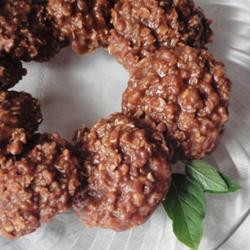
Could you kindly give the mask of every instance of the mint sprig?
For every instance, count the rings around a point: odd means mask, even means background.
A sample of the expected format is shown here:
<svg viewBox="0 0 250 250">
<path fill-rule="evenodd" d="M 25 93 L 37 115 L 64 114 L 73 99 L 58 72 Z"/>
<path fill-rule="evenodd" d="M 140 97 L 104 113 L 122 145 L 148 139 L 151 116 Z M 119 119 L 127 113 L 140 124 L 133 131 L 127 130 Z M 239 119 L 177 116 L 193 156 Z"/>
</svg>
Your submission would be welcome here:
<svg viewBox="0 0 250 250">
<path fill-rule="evenodd" d="M 232 178 L 223 174 L 220 171 L 219 173 L 220 175 L 223 179 L 227 185 L 228 189 L 227 193 L 231 193 L 239 191 L 241 188 L 239 184 Z"/>
<path fill-rule="evenodd" d="M 168 215 L 173 221 L 173 230 L 177 238 L 191 249 L 196 250 L 198 249 L 203 233 L 203 222 L 206 212 L 206 206 L 205 193 L 216 194 L 224 194 L 238 191 L 240 189 L 240 185 L 236 181 L 220 172 L 213 166 L 205 161 L 197 160 L 195 161 L 185 162 L 186 169 L 186 174 L 173 174 L 172 178 L 172 182 L 166 199 L 163 203 L 165 209 Z"/>
<path fill-rule="evenodd" d="M 169 216 L 173 221 L 173 230 L 178 239 L 192 249 L 198 249 L 199 244 L 202 237 L 203 227 L 203 220 L 205 216 L 206 210 L 206 202 L 204 193 L 202 187 L 194 180 L 192 180 L 184 175 L 178 174 L 174 174 L 172 177 L 172 184 L 170 188 L 169 193 L 166 199 L 163 204 L 165 209 Z"/>
<path fill-rule="evenodd" d="M 208 163 L 208 162 L 200 160 L 195 160 L 186 163 L 186 175 L 193 179 L 197 180 L 202 186 L 204 189 L 204 191 L 209 193 L 216 194 L 216 193 L 223 194 L 234 192 L 240 189 L 240 186 L 230 177 L 226 176 L 218 171 L 215 167 Z"/>
</svg>

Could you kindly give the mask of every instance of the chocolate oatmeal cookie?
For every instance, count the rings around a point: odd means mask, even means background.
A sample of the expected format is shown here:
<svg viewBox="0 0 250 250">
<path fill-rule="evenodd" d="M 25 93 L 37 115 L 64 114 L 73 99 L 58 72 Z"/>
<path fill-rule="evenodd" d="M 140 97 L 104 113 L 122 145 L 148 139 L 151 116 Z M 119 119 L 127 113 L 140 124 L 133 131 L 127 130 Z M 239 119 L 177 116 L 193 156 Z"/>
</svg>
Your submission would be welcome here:
<svg viewBox="0 0 250 250">
<path fill-rule="evenodd" d="M 110 27 L 110 17 L 111 9 L 113 5 L 113 1 L 107 0 L 48 0 L 48 11 L 54 21 L 57 28 L 60 32 L 62 41 L 68 41 L 75 52 L 80 54 L 92 51 L 101 46 L 107 46 L 107 40 L 109 32 Z"/>
<path fill-rule="evenodd" d="M 144 223 L 150 216 L 165 196 L 170 183 L 171 173 L 169 162 L 170 152 L 169 148 L 165 143 L 162 134 L 152 130 L 122 114 L 113 114 L 107 119 L 102 119 L 89 130 L 91 131 L 81 130 L 77 131 L 75 140 L 77 145 L 82 148 L 85 159 L 81 166 L 84 171 L 87 179 L 87 184 L 85 189 L 77 194 L 74 200 L 74 208 L 87 227 L 98 227 L 109 228 L 118 231 L 126 230 L 130 228 Z"/>
<path fill-rule="evenodd" d="M 210 21 L 206 19 L 201 9 L 195 6 L 193 0 L 118 0 L 114 8 L 111 21 L 114 27 L 109 38 L 109 52 L 116 57 L 118 61 L 122 64 L 129 70 L 139 61 L 162 47 L 173 47 L 180 43 L 182 43 L 197 48 L 202 48 L 211 40 L 212 32 L 210 28 Z"/>
<path fill-rule="evenodd" d="M 213 150 L 222 131 L 223 127 L 228 120 L 228 107 L 230 96 L 230 80 L 225 76 L 224 65 L 216 61 L 210 53 L 206 50 L 199 50 L 186 46 L 181 46 L 173 49 L 166 50 L 162 49 L 158 51 L 150 57 L 141 61 L 134 70 L 126 90 L 123 95 L 123 112 L 131 116 L 142 119 L 153 128 L 157 129 L 165 134 L 166 140 L 174 143 L 178 152 L 184 157 L 191 159 L 200 159 Z"/>
<path fill-rule="evenodd" d="M 62 45 L 59 43 L 57 34 L 51 22 L 48 17 L 45 6 L 45 1 L 39 0 L 34 1 L 30 0 L 2 0 L 0 3 L 0 53 L 5 53 L 16 59 L 20 59 L 25 61 L 29 61 L 33 60 L 38 61 L 47 61 L 59 51 Z"/>
<path fill-rule="evenodd" d="M 24 92 L 8 91 L 0 91 L 0 153 L 5 154 L 12 154 L 14 155 L 22 153 L 23 147 L 27 142 L 33 133 L 37 130 L 39 125 L 42 121 L 42 117 L 40 107 L 37 100 L 33 98 L 30 94 Z"/>
<path fill-rule="evenodd" d="M 32 138 L 32 143 L 21 156 L 15 157 L 11 157 L 0 155 L 0 234 L 8 238 L 16 238 L 32 232 L 39 227 L 41 223 L 46 223 L 58 213 L 65 212 L 71 205 L 71 201 L 79 185 L 78 177 L 77 173 L 78 161 L 71 146 L 57 134 L 50 135 L 46 134 L 43 135 L 37 134 Z"/>
</svg>

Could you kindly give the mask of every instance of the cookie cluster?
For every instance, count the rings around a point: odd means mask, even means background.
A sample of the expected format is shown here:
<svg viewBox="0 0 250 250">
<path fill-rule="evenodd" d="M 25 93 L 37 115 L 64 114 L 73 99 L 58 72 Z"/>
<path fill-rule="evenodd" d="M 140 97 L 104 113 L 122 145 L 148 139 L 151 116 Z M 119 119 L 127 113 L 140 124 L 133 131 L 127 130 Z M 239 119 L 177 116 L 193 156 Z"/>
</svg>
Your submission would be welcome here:
<svg viewBox="0 0 250 250">
<path fill-rule="evenodd" d="M 165 197 L 171 181 L 171 163 L 180 160 L 200 159 L 213 151 L 228 120 L 228 110 L 231 83 L 225 74 L 224 65 L 216 60 L 206 48 L 206 44 L 212 39 L 211 21 L 206 18 L 202 10 L 194 4 L 193 0 L 53 0 L 3 0 L 0 4 L 0 234 L 8 238 L 16 238 L 32 232 L 42 224 L 47 222 L 57 214 L 64 212 L 72 206 L 87 227 L 101 227 L 121 231 L 144 223 L 150 216 Z M 91 128 L 82 127 L 75 132 L 73 145 L 66 141 L 58 134 L 41 134 L 37 131 L 43 119 L 38 101 L 28 93 L 9 90 L 27 74 L 22 62 L 34 61 L 43 62 L 51 59 L 62 49 L 68 45 L 78 54 L 88 53 L 102 47 L 117 59 L 130 73 L 130 79 L 123 95 L 121 112 L 112 114 L 109 118 L 100 120 Z"/>
</svg>

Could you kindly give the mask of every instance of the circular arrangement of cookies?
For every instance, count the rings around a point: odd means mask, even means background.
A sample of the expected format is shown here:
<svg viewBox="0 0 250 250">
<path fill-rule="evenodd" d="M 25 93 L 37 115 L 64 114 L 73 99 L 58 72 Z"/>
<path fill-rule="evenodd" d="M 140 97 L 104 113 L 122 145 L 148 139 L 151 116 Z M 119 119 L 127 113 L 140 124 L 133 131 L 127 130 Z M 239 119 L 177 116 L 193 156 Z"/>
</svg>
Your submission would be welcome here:
<svg viewBox="0 0 250 250">
<path fill-rule="evenodd" d="M 0 4 L 0 235 L 13 239 L 32 232 L 58 214 L 72 207 L 86 226 L 107 228 L 119 231 L 126 230 L 145 222 L 164 199 L 171 183 L 171 165 L 180 160 L 188 160 L 201 159 L 213 151 L 228 120 L 228 107 L 230 99 L 230 81 L 225 74 L 224 65 L 216 60 L 205 46 L 212 40 L 211 21 L 207 19 L 201 9 L 190 0 L 39 0 L 2 0 Z M 38 101 L 27 93 L 8 90 L 19 82 L 27 73 L 22 63 L 33 61 L 41 62 L 48 61 L 63 49 L 69 45 L 75 53 L 81 54 L 91 52 L 101 47 L 107 50 L 121 64 L 129 71 L 130 77 L 127 88 L 123 94 L 121 111 L 111 114 L 109 118 L 100 120 L 91 128 L 82 127 L 76 130 L 72 144 L 63 139 L 59 134 L 41 134 L 37 131 L 43 119 Z"/>
</svg>

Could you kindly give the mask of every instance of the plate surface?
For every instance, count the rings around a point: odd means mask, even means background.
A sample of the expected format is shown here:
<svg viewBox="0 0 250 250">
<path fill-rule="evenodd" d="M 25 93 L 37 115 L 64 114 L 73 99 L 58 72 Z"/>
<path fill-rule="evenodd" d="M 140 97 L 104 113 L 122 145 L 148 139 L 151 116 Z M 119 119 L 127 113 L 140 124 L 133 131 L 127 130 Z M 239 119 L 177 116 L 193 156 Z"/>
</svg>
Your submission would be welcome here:
<svg viewBox="0 0 250 250">
<path fill-rule="evenodd" d="M 216 58 L 224 62 L 227 67 L 227 72 L 233 83 L 233 94 L 231 104 L 231 119 L 225 130 L 224 136 L 215 152 L 209 157 L 210 161 L 216 164 L 222 171 L 238 180 L 242 187 L 240 192 L 231 196 L 219 197 L 208 197 L 208 211 L 205 223 L 204 239 L 201 244 L 200 250 L 212 250 L 219 249 L 226 250 L 249 249 L 250 238 L 246 231 L 250 226 L 249 212 L 250 206 L 250 166 L 249 162 L 250 148 L 250 45 L 250 0 L 201 0 L 197 1 L 204 9 L 208 17 L 214 20 L 213 28 L 215 33 L 214 42 L 210 47 Z M 41 131 L 52 132 L 57 131 L 70 140 L 74 130 L 83 124 L 90 125 L 100 118 L 120 109 L 121 95 L 126 86 L 128 76 L 126 72 L 116 61 L 101 50 L 92 55 L 82 56 L 76 56 L 69 50 L 65 50 L 49 63 L 42 64 L 32 63 L 27 65 L 29 74 L 16 89 L 30 92 L 41 101 L 44 119 Z M 58 216 L 50 223 L 42 227 L 34 233 L 15 241 L 10 241 L 0 238 L 0 250 L 117 250 L 185 250 L 184 246 L 177 242 L 172 232 L 171 223 L 166 216 L 161 206 L 149 221 L 144 225 L 127 232 L 117 233 L 107 230 L 94 229 L 90 230 L 84 229 L 77 217 L 71 212 Z"/>
</svg>

